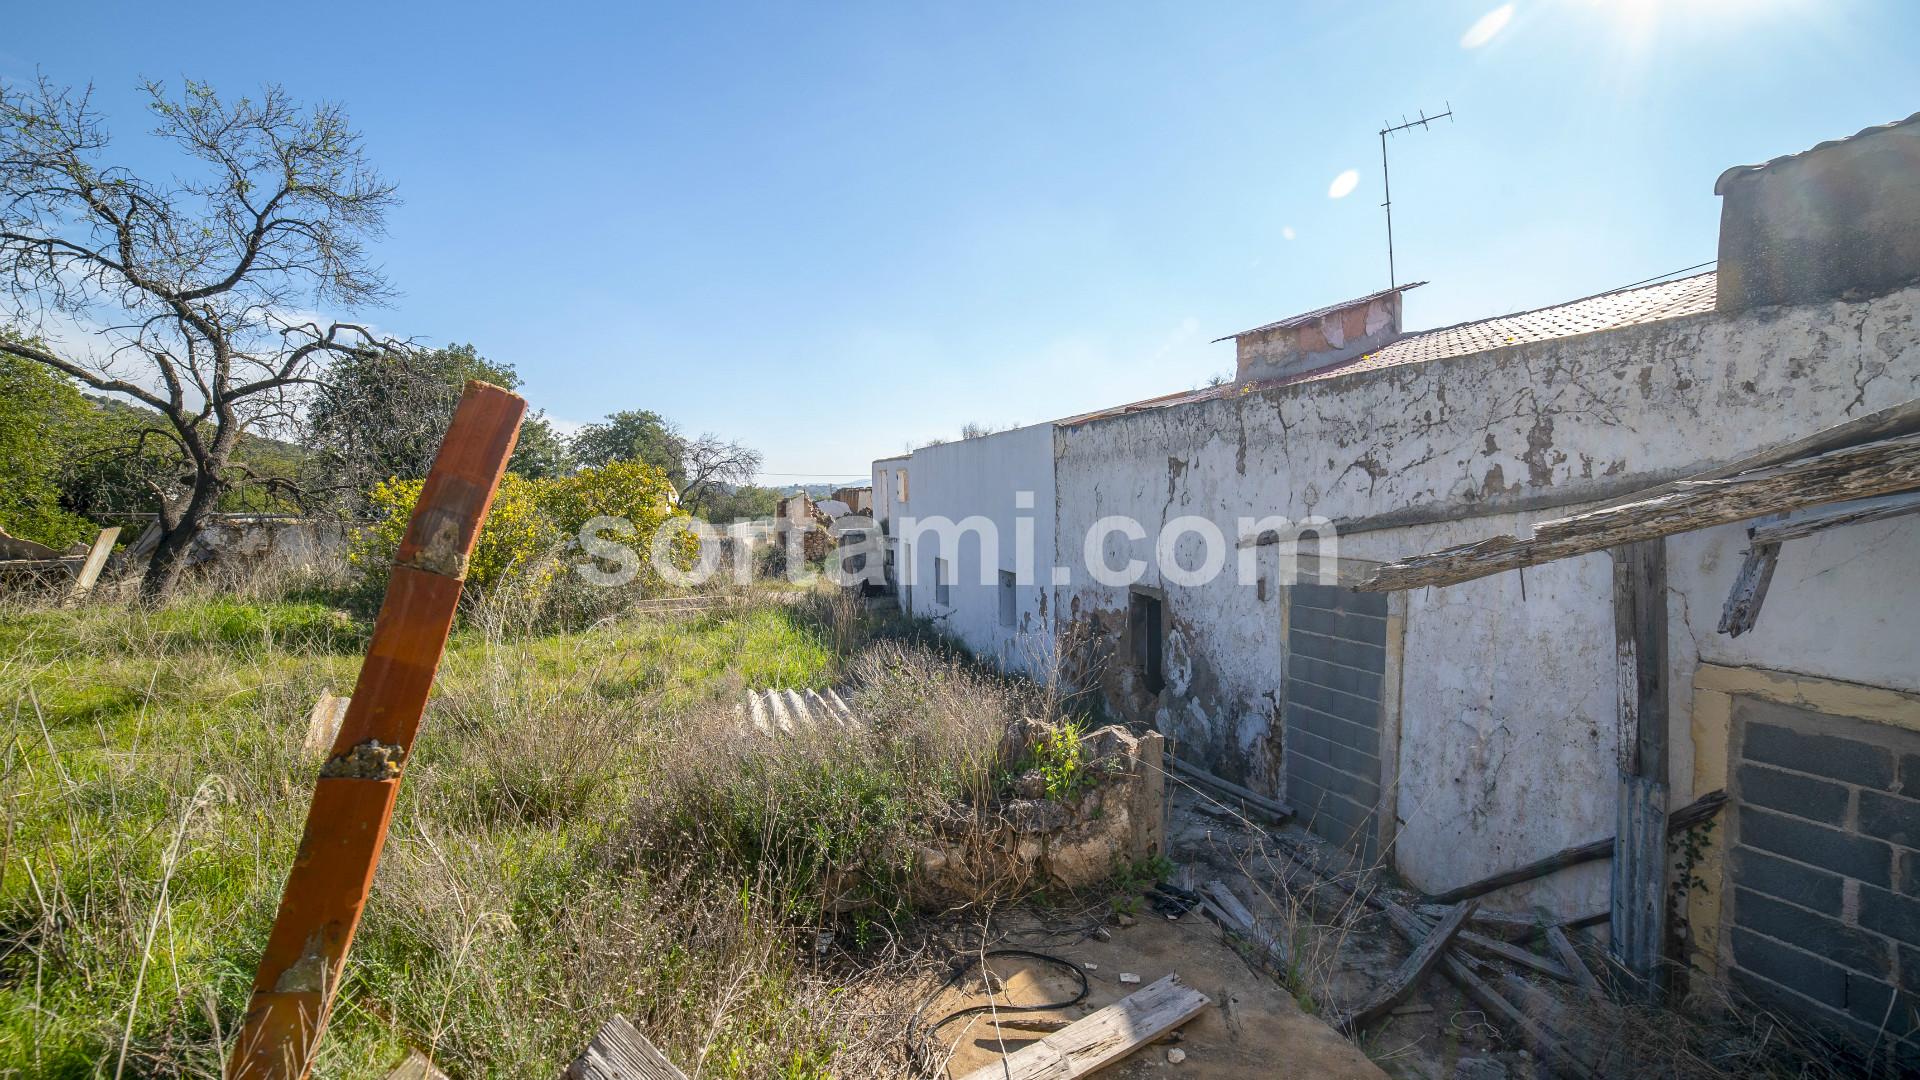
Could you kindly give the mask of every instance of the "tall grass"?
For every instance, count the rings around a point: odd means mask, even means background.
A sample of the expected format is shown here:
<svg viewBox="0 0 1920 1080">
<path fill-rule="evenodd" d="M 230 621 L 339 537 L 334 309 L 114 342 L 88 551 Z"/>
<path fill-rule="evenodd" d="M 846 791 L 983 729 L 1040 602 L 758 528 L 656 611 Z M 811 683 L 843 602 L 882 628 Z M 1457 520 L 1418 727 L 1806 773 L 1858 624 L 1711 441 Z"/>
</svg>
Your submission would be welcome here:
<svg viewBox="0 0 1920 1080">
<path fill-rule="evenodd" d="M 576 610 L 560 628 L 507 607 L 476 606 L 457 628 L 421 733 L 317 1075 L 380 1076 L 413 1046 L 459 1077 L 550 1075 L 614 1011 L 627 1014 L 688 1071 L 715 1077 L 883 1076 L 910 1072 L 899 1040 L 901 1003 L 878 990 L 917 825 L 936 804 L 982 790 L 1000 728 L 1029 704 L 1016 688 L 925 647 L 877 634 L 855 609 L 827 597 L 794 604 L 750 600 L 677 618 Z M 0 848 L 0 1076 L 217 1076 L 302 825 L 318 759 L 301 749 L 308 709 L 323 688 L 348 693 L 370 628 L 366 609 L 322 588 L 258 583 L 246 590 L 189 596 L 155 610 L 104 599 L 75 609 L 16 603 L 0 611 Z M 872 724 L 775 741 L 747 733 L 736 710 L 745 689 L 850 686 Z M 813 942 L 834 913 L 858 910 L 841 940 L 868 952 L 817 957 Z"/>
</svg>

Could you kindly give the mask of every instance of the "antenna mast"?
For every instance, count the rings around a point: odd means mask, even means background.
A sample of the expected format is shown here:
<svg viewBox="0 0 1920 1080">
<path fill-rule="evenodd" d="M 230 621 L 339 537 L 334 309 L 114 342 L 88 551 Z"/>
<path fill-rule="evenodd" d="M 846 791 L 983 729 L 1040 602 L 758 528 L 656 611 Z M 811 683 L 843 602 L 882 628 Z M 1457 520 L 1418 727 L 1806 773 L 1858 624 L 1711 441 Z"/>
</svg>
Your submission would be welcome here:
<svg viewBox="0 0 1920 1080">
<path fill-rule="evenodd" d="M 1397 287 L 1397 278 L 1395 268 L 1391 213 L 1391 191 L 1388 164 L 1387 137 L 1391 134 L 1403 132 L 1416 127 L 1426 129 L 1432 121 L 1453 116 L 1449 101 L 1442 113 L 1430 116 L 1421 111 L 1418 118 L 1410 121 L 1403 115 L 1402 122 L 1397 125 L 1387 124 L 1379 132 L 1381 143 L 1383 186 L 1385 201 L 1381 204 L 1386 213 L 1387 240 L 1389 264 L 1390 288 Z"/>
</svg>

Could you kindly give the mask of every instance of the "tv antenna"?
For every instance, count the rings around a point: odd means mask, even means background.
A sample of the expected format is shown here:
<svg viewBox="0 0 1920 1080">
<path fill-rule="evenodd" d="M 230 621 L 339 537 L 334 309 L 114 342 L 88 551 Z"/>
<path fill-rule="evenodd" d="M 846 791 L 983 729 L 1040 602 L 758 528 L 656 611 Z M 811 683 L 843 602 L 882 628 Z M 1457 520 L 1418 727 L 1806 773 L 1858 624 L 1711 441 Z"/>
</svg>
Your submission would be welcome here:
<svg viewBox="0 0 1920 1080">
<path fill-rule="evenodd" d="M 1388 165 L 1387 136 L 1416 128 L 1427 129 L 1432 121 L 1453 117 L 1449 101 L 1442 113 L 1430 116 L 1421 111 L 1417 119 L 1409 120 L 1403 114 L 1402 122 L 1396 125 L 1389 123 L 1380 130 L 1383 182 L 1385 200 L 1381 205 L 1385 211 L 1389 260 L 1390 288 L 1398 288 L 1395 268 L 1391 214 L 1391 192 Z"/>
</svg>

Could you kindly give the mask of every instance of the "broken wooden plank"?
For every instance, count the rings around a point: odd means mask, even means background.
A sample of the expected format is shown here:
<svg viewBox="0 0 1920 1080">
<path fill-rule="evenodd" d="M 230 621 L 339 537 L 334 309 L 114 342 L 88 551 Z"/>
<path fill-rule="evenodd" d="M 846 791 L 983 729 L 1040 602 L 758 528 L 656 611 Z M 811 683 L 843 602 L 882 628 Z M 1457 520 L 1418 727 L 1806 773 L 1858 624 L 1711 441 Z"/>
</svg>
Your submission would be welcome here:
<svg viewBox="0 0 1920 1080">
<path fill-rule="evenodd" d="M 447 1074 L 437 1068 L 424 1053 L 414 1050 L 387 1076 L 386 1080 L 449 1080 Z"/>
<path fill-rule="evenodd" d="M 1170 975 L 1043 1038 L 967 1075 L 964 1080 L 1063 1080 L 1086 1076 L 1123 1058 L 1197 1016 L 1211 1000 L 1180 982 L 1177 975 Z"/>
<path fill-rule="evenodd" d="M 1481 896 L 1505 887 L 1534 880 L 1564 868 L 1612 857 L 1615 838 L 1609 837 L 1563 850 L 1540 860 L 1440 893 L 1432 898 L 1435 903 L 1450 904 L 1469 898 Z M 1681 831 L 1711 819 L 1728 800 L 1725 791 L 1715 791 L 1706 794 L 1684 808 L 1667 815 L 1668 834 Z"/>
<path fill-rule="evenodd" d="M 1539 1024 L 1478 977 L 1465 962 L 1454 956 L 1442 956 L 1441 966 L 1444 973 L 1495 1022 L 1517 1033 L 1521 1041 L 1552 1070 L 1549 1075 L 1587 1077 L 1593 1073 L 1587 1064 L 1572 1053 L 1549 1029 Z"/>
<path fill-rule="evenodd" d="M 1778 543 L 1755 543 L 1747 553 L 1725 603 L 1717 629 L 1719 633 L 1736 638 L 1754 627 L 1777 565 L 1780 548 Z"/>
<path fill-rule="evenodd" d="M 1363 591 L 1392 591 L 1460 583 L 1497 573 L 1604 550 L 1633 542 L 1748 520 L 1764 515 L 1920 488 L 1920 435 L 1908 434 L 1712 479 L 1688 479 L 1648 493 L 1646 497 L 1539 523 L 1528 537 L 1499 536 L 1386 564 L 1354 588 Z"/>
<path fill-rule="evenodd" d="M 1549 947 L 1572 975 L 1575 983 L 1591 997 L 1598 999 L 1606 997 L 1604 991 L 1596 978 L 1579 954 L 1564 930 L 1556 925 L 1546 928 L 1545 936 Z"/>
<path fill-rule="evenodd" d="M 1470 929 L 1511 942 L 1524 942 L 1540 936 L 1548 924 L 1543 918 L 1530 915 L 1485 911 L 1475 911 L 1469 921 Z M 1450 909 L 1450 905 L 1433 903 L 1415 905 L 1413 910 L 1428 920 L 1437 920 L 1444 917 Z"/>
<path fill-rule="evenodd" d="M 121 532 L 120 527 L 110 527 L 100 531 L 89 548 L 86 556 L 77 573 L 72 587 L 67 598 L 68 603 L 78 602 L 90 593 L 105 565 Z"/>
<path fill-rule="evenodd" d="M 1242 786 L 1223 779 L 1169 754 L 1165 754 L 1165 760 L 1177 772 L 1224 795 L 1239 799 L 1249 806 L 1264 811 L 1271 817 L 1282 820 L 1292 817 L 1294 812 L 1290 806 L 1283 802 L 1260 794 Z"/>
<path fill-rule="evenodd" d="M 1203 913 L 1214 919 L 1228 934 L 1239 938 L 1261 953 L 1277 972 L 1287 975 L 1291 970 L 1291 954 L 1287 944 L 1261 927 L 1253 915 L 1222 881 L 1212 881 L 1207 884 L 1202 902 Z"/>
<path fill-rule="evenodd" d="M 1349 1033 L 1357 1031 L 1388 1013 L 1401 1003 L 1437 965 L 1444 951 L 1453 941 L 1477 908 L 1477 901 L 1469 900 L 1452 907 L 1386 982 L 1360 1007 L 1336 1020 L 1336 1028 Z"/>
<path fill-rule="evenodd" d="M 1587 1067 L 1564 1048 L 1551 1032 L 1534 1022 L 1475 975 L 1467 962 L 1459 957 L 1442 952 L 1440 962 L 1441 970 L 1498 1023 L 1517 1032 L 1531 1051 L 1557 1070 L 1554 1075 L 1591 1075 Z M 1424 942 L 1430 931 L 1426 923 L 1407 909 L 1375 894 L 1368 900 L 1385 911 L 1391 924 L 1411 946 L 1417 947 Z"/>
<path fill-rule="evenodd" d="M 1539 956 L 1524 948 L 1464 930 L 1458 936 L 1460 945 L 1485 955 L 1562 982 L 1573 983 L 1573 976 L 1555 961 Z"/>
<path fill-rule="evenodd" d="M 687 1080 L 686 1074 L 677 1068 L 623 1016 L 616 1014 L 593 1036 L 580 1056 L 570 1063 L 562 1075 L 562 1080 Z"/>
</svg>

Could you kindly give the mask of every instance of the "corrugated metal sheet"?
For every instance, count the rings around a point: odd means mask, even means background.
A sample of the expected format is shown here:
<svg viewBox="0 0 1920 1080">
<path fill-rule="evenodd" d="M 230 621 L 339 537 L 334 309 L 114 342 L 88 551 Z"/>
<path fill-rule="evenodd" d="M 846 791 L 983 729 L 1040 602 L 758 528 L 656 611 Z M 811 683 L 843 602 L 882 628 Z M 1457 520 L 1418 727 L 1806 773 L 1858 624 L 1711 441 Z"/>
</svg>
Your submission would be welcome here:
<svg viewBox="0 0 1920 1080">
<path fill-rule="evenodd" d="M 769 690 L 751 691 L 746 702 L 737 711 L 756 731 L 770 736 L 787 734 L 818 727 L 856 728 L 862 726 L 838 691 L 831 689 L 821 692 L 806 690 Z"/>
</svg>

